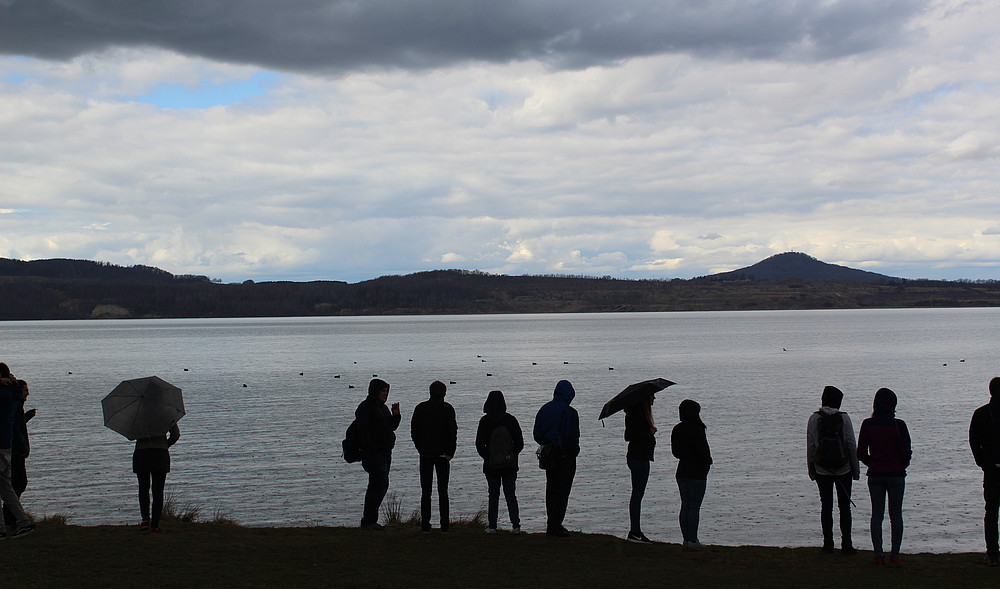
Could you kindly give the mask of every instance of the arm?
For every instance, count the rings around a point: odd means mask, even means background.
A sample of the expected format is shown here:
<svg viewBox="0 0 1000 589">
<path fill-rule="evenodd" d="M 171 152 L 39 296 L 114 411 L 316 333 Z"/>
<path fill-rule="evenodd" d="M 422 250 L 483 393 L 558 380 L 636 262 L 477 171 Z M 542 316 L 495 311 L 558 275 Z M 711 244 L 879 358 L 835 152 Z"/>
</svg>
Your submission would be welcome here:
<svg viewBox="0 0 1000 589">
<path fill-rule="evenodd" d="M 457 435 L 458 429 L 456 415 L 454 409 L 451 405 L 448 405 L 447 429 L 448 429 L 446 436 L 447 444 L 445 455 L 451 458 L 455 456 L 457 448 Z"/>
<path fill-rule="evenodd" d="M 816 473 L 815 466 L 815 455 L 818 442 L 818 417 L 816 413 L 813 413 L 808 420 L 807 425 L 806 453 L 808 474 L 811 480 L 815 480 Z"/>
<path fill-rule="evenodd" d="M 909 466 L 912 456 L 912 451 L 911 440 L 906 423 L 901 420 L 897 420 L 898 429 L 900 436 L 900 451 L 903 462 L 904 468 Z"/>
<path fill-rule="evenodd" d="M 523 433 L 516 418 L 508 414 L 509 425 L 508 423 L 511 434 L 513 445 L 514 454 L 518 454 L 524 449 L 524 442 Z"/>
<path fill-rule="evenodd" d="M 859 461 L 869 466 L 871 457 L 870 452 L 870 445 L 868 429 L 868 420 L 862 421 L 857 444 L 857 454 Z"/>
<path fill-rule="evenodd" d="M 843 413 L 843 430 L 844 441 L 848 451 L 852 477 L 855 481 L 860 479 L 860 467 L 858 459 L 857 442 L 854 432 L 852 423 L 848 414 Z"/>
<path fill-rule="evenodd" d="M 477 432 L 475 445 L 478 453 L 483 459 L 487 459 L 488 455 L 488 443 L 490 434 L 487 423 L 488 418 L 484 415 L 480 420 Z"/>
<path fill-rule="evenodd" d="M 167 444 L 169 448 L 176 443 L 180 436 L 180 432 L 179 427 L 175 422 L 168 431 L 168 435 Z"/>
</svg>

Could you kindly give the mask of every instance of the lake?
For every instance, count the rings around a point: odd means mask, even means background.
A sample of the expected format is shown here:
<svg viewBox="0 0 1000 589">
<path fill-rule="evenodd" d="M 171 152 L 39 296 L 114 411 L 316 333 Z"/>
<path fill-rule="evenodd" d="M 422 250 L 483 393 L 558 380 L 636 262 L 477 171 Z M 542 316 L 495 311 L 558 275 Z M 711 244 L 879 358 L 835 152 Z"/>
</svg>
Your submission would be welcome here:
<svg viewBox="0 0 1000 589">
<path fill-rule="evenodd" d="M 566 521 L 567 528 L 623 536 L 627 532 L 629 483 L 621 414 L 597 421 L 601 405 L 630 383 L 661 376 L 679 383 L 658 395 L 654 409 L 659 441 L 644 504 L 643 528 L 652 539 L 679 543 L 678 497 L 668 439 L 681 399 L 698 400 L 715 461 L 708 482 L 700 533 L 702 542 L 731 545 L 818 546 L 821 542 L 818 493 L 807 477 L 804 456 L 805 425 L 827 383 L 845 392 L 843 407 L 859 429 L 878 387 L 890 387 L 899 397 L 897 416 L 908 423 L 915 448 L 904 501 L 904 552 L 982 551 L 982 478 L 968 448 L 967 430 L 972 411 L 988 400 L 987 382 L 999 373 L 995 339 L 1000 330 L 1000 309 L 933 309 L 520 315 L 4 322 L 0 358 L 33 389 L 26 407 L 39 409 L 30 427 L 32 446 L 24 504 L 36 517 L 61 514 L 77 525 L 132 524 L 138 521 L 130 442 L 103 426 L 100 399 L 122 380 L 155 374 L 183 388 L 186 408 L 166 490 L 178 504 L 198 506 L 206 518 L 219 512 L 247 526 L 356 526 L 359 520 L 366 477 L 360 466 L 342 461 L 339 444 L 373 374 L 391 383 L 390 402 L 401 402 L 404 418 L 397 435 L 390 486 L 408 513 L 419 507 L 417 456 L 409 437 L 409 417 L 433 380 L 449 382 L 448 397 L 459 418 L 459 449 L 453 462 L 450 491 L 453 516 L 471 516 L 486 504 L 486 486 L 473 440 L 487 392 L 500 388 L 529 438 L 534 416 L 561 378 L 574 383 L 581 420 L 582 452 Z M 544 478 L 529 443 L 521 457 L 518 487 L 524 530 L 544 531 Z M 864 476 L 854 487 L 854 539 L 857 546 L 868 549 L 869 496 Z M 507 524 L 502 500 L 500 526 Z"/>
</svg>

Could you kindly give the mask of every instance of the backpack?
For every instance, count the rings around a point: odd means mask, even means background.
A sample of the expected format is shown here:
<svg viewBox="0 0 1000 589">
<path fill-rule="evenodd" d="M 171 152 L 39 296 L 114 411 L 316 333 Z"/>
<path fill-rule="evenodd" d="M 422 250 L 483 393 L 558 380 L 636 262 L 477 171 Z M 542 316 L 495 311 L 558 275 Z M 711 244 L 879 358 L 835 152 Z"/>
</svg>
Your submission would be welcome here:
<svg viewBox="0 0 1000 589">
<path fill-rule="evenodd" d="M 509 429 L 503 425 L 498 425 L 492 431 L 488 445 L 488 454 L 486 465 L 488 469 L 497 469 L 509 467 L 517 465 L 517 457 L 513 449 L 513 441 Z"/>
<path fill-rule="evenodd" d="M 357 421 L 355 419 L 348 427 L 342 444 L 343 448 L 343 456 L 346 462 L 353 463 L 360 461 L 363 454 L 360 443 L 360 439 L 358 433 Z"/>
<path fill-rule="evenodd" d="M 848 454 L 843 435 L 843 413 L 839 411 L 833 414 L 818 412 L 820 416 L 817 423 L 818 439 L 815 462 L 819 466 L 828 470 L 837 470 L 848 463 Z"/>
</svg>

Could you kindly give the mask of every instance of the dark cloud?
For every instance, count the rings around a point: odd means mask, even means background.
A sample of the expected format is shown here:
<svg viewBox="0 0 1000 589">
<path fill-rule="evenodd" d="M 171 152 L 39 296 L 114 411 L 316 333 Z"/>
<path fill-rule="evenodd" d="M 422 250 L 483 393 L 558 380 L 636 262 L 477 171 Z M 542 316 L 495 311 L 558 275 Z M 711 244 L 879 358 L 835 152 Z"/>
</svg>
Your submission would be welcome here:
<svg viewBox="0 0 1000 589">
<path fill-rule="evenodd" d="M 583 67 L 639 56 L 673 52 L 758 58 L 827 59 L 866 51 L 897 43 L 906 33 L 908 20 L 923 8 L 928 0 L 844 0 L 829 2 L 804 2 L 797 0 L 509 0 L 494 2 L 478 0 L 95 0 L 0 0 L 0 53 L 61 60 L 114 47 L 157 47 L 216 60 L 304 72 L 339 72 L 368 67 L 430 68 L 465 61 L 505 62 L 533 58 L 558 67 Z"/>
</svg>

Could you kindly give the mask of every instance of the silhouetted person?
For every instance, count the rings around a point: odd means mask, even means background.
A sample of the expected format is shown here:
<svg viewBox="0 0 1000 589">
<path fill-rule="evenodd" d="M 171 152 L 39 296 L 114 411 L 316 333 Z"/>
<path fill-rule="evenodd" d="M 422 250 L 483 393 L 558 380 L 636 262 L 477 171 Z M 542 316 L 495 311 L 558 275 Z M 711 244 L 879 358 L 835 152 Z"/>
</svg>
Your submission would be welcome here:
<svg viewBox="0 0 1000 589">
<path fill-rule="evenodd" d="M 419 472 L 421 488 L 421 529 L 425 532 L 431 531 L 431 502 L 434 474 L 437 473 L 440 519 L 440 529 L 445 532 L 449 530 L 449 502 L 448 491 L 450 463 L 455 454 L 457 442 L 457 426 L 454 408 L 444 400 L 447 386 L 441 381 L 434 381 L 429 388 L 430 398 L 415 407 L 411 420 L 411 437 L 419 454 Z"/>
<path fill-rule="evenodd" d="M 31 533 L 35 526 L 31 523 L 20 502 L 18 495 L 13 488 L 11 463 L 15 416 L 23 406 L 23 396 L 21 388 L 9 368 L 5 363 L 0 362 L 0 497 L 3 503 L 4 509 L 9 510 L 14 519 L 15 525 L 14 538 Z M 6 537 L 6 531 L 0 528 L 0 536 Z"/>
<path fill-rule="evenodd" d="M 36 414 L 36 410 L 32 409 L 28 411 L 23 410 L 24 403 L 30 393 L 28 385 L 24 380 L 16 380 L 17 384 L 21 391 L 22 397 L 19 407 L 15 412 L 14 416 L 11 465 L 11 475 L 12 487 L 20 500 L 27 486 L 26 460 L 29 454 L 30 447 L 27 428 L 27 424 Z M 5 507 L 3 511 L 4 524 L 12 527 L 16 526 L 16 519 L 13 513 Z"/>
<path fill-rule="evenodd" d="M 976 464 L 983 470 L 983 484 L 985 505 L 984 526 L 986 549 L 986 563 L 991 566 L 1000 566 L 1000 546 L 998 546 L 998 513 L 1000 513 L 1000 377 L 995 377 L 989 381 L 990 402 L 976 410 L 973 414 L 969 431 L 969 441 Z"/>
<path fill-rule="evenodd" d="M 847 413 L 839 411 L 844 394 L 834 386 L 826 386 L 823 392 L 821 408 L 810 416 L 807 426 L 807 462 L 809 477 L 817 483 L 821 501 L 821 522 L 824 541 L 823 552 L 834 552 L 833 529 L 833 493 L 836 488 L 842 542 L 842 553 L 846 555 L 857 554 L 852 542 L 851 493 L 852 480 L 860 479 L 860 469 L 857 458 L 857 450 L 852 423 Z"/>
<path fill-rule="evenodd" d="M 912 453 L 910 436 L 905 421 L 895 418 L 897 398 L 894 392 L 887 388 L 880 388 L 874 396 L 872 417 L 863 420 L 859 433 L 857 451 L 859 460 L 868 466 L 867 475 L 872 507 L 870 528 L 875 564 L 885 564 L 882 529 L 887 499 L 891 526 L 891 542 L 890 565 L 901 565 L 900 551 L 903 531 L 902 505 L 905 487 L 906 469 L 910 463 Z"/>
<path fill-rule="evenodd" d="M 575 390 L 568 380 L 560 380 L 555 387 L 553 399 L 541 407 L 536 416 L 533 431 L 533 437 L 538 444 L 552 446 L 551 463 L 546 470 L 546 490 L 547 536 L 570 536 L 563 524 L 576 470 L 576 459 L 580 451 L 579 442 L 580 433 L 578 412 L 569 405 L 575 396 Z"/>
<path fill-rule="evenodd" d="M 362 451 L 362 466 L 369 476 L 368 484 L 364 500 L 364 508 L 360 526 L 366 530 L 383 530 L 382 526 L 378 523 L 379 509 L 388 489 L 392 450 L 395 443 L 395 431 L 402 420 L 398 402 L 393 404 L 391 411 L 386 406 L 390 385 L 386 382 L 379 379 L 372 379 L 369 385 L 367 398 L 358 405 L 355 414 L 359 438 Z"/>
<path fill-rule="evenodd" d="M 165 435 L 137 439 L 133 456 L 133 472 L 137 475 L 138 487 L 138 497 L 141 518 L 140 530 L 148 529 L 153 533 L 160 533 L 159 526 L 163 508 L 165 481 L 170 469 L 170 458 L 168 448 L 175 444 L 181 435 L 178 425 L 174 423 Z M 152 493 L 152 507 L 150 503 L 150 493 Z"/>
<path fill-rule="evenodd" d="M 671 436 L 671 447 L 673 455 L 679 460 L 676 472 L 676 478 L 681 498 L 681 504 L 679 520 L 683 538 L 683 548 L 690 550 L 696 550 L 704 548 L 698 537 L 700 517 L 700 509 L 706 490 L 708 473 L 713 462 L 709 445 L 707 441 L 706 427 L 700 416 L 701 405 L 688 398 L 679 404 L 680 422 L 673 428 Z"/>
<path fill-rule="evenodd" d="M 524 448 L 523 433 L 516 418 L 508 413 L 503 393 L 497 389 L 489 393 L 483 407 L 484 415 L 480 420 L 477 431 L 476 444 L 477 452 L 484 460 L 483 471 L 488 483 L 488 518 L 487 533 L 493 533 L 497 531 L 500 492 L 502 487 L 507 506 L 513 533 L 520 533 L 519 507 L 516 492 L 516 483 L 518 468 L 517 456 Z"/>
<path fill-rule="evenodd" d="M 652 543 L 642 532 L 641 519 L 641 505 L 648 482 L 656 441 L 655 434 L 657 430 L 654 424 L 652 413 L 652 406 L 654 402 L 654 395 L 650 394 L 643 401 L 625 408 L 625 426 L 624 439 L 628 442 L 626 458 L 626 464 L 630 471 L 631 487 L 629 506 L 630 527 L 626 539 L 631 542 L 640 543 Z"/>
</svg>

